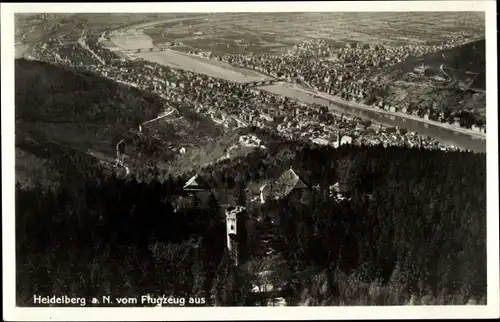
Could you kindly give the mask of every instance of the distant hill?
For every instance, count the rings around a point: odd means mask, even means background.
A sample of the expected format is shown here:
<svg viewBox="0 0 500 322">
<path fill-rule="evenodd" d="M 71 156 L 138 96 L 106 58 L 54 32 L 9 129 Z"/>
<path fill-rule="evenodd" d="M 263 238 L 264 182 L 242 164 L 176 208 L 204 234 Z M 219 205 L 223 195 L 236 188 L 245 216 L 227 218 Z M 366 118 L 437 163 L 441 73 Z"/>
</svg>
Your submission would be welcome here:
<svg viewBox="0 0 500 322">
<path fill-rule="evenodd" d="M 159 114 L 162 108 L 160 99 L 153 95 L 148 95 L 138 90 L 135 90 L 110 80 L 91 73 L 83 73 L 38 61 L 29 61 L 22 58 L 15 61 L 16 105 L 16 120 L 49 122 L 53 123 L 66 122 L 85 122 L 95 124 L 110 124 L 128 126 L 154 117 Z"/>
<path fill-rule="evenodd" d="M 223 143 L 219 152 L 208 158 L 191 156 L 209 153 L 208 149 L 218 146 L 224 131 L 213 123 L 210 118 L 199 115 L 186 106 L 172 105 L 179 111 L 166 118 L 143 125 L 144 133 L 138 133 L 139 124 L 156 118 L 169 108 L 169 104 L 158 96 L 102 77 L 97 75 L 43 62 L 18 59 L 15 63 L 16 172 L 23 186 L 30 185 L 36 182 L 52 182 L 60 176 L 60 162 L 55 166 L 49 161 L 57 155 L 49 151 L 58 151 L 57 145 L 65 150 L 64 155 L 80 154 L 86 158 L 107 162 L 113 161 L 116 156 L 116 145 L 120 140 L 125 139 L 127 159 L 127 164 L 137 171 L 139 167 L 152 167 L 162 161 L 170 173 L 177 164 L 185 170 L 192 166 L 219 159 L 225 153 L 223 149 L 236 139 L 230 138 L 228 143 Z M 179 152 L 182 147 L 186 147 L 188 153 L 183 155 Z"/>
<path fill-rule="evenodd" d="M 394 66 L 389 67 L 383 70 L 383 78 L 388 81 L 397 80 L 401 78 L 405 73 L 415 72 L 423 74 L 420 75 L 429 77 L 438 75 L 448 79 L 447 75 L 451 78 L 454 83 L 464 83 L 473 88 L 485 90 L 485 40 L 481 39 L 455 47 L 443 50 L 426 55 L 420 58 L 410 57 L 403 62 Z"/>
<path fill-rule="evenodd" d="M 125 86 L 115 82 L 90 73 L 82 73 L 62 67 L 41 62 L 18 59 L 15 63 L 15 101 L 16 147 L 20 147 L 28 143 L 32 146 L 37 144 L 42 145 L 48 142 L 61 145 L 90 155 L 96 153 L 106 158 L 113 158 L 115 154 L 115 144 L 130 128 L 159 114 L 164 107 L 162 102 L 155 96 Z M 28 159 L 34 160 L 33 156 L 40 158 L 47 158 L 30 152 L 32 156 Z M 18 162 L 24 154 L 18 149 Z M 22 168 L 29 168 L 25 162 Z"/>
<path fill-rule="evenodd" d="M 434 115 L 444 112 L 447 121 L 452 123 L 456 115 L 461 119 L 460 123 L 468 127 L 474 124 L 479 125 L 485 124 L 485 83 L 486 79 L 485 70 L 485 40 L 481 39 L 463 45 L 429 54 L 418 59 L 410 57 L 398 65 L 386 68 L 378 76 L 381 84 L 387 85 L 386 91 L 380 94 L 386 104 L 398 104 L 405 103 L 424 111 L 429 108 L 434 111 Z"/>
<path fill-rule="evenodd" d="M 442 64 L 444 72 L 457 82 L 464 81 L 472 88 L 485 90 L 485 68 L 486 64 L 485 59 L 485 39 L 481 39 L 464 45 L 444 50 L 425 56 L 421 61 L 426 65 L 438 69 L 439 69 Z"/>
</svg>

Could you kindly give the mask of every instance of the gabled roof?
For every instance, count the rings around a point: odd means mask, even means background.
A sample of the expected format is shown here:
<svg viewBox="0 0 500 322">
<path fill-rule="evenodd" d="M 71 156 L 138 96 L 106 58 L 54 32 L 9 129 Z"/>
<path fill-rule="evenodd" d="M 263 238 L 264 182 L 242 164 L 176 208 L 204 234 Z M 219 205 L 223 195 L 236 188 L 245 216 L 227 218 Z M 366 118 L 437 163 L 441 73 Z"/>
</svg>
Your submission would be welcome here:
<svg viewBox="0 0 500 322">
<path fill-rule="evenodd" d="M 183 188 L 186 191 L 204 191 L 209 190 L 209 188 L 198 176 L 198 174 L 196 174 L 187 181 Z"/>
<path fill-rule="evenodd" d="M 294 190 L 299 189 L 310 188 L 304 179 L 300 176 L 291 168 L 290 168 L 281 175 L 272 186 L 273 193 L 277 197 L 283 197 L 287 195 Z"/>
</svg>

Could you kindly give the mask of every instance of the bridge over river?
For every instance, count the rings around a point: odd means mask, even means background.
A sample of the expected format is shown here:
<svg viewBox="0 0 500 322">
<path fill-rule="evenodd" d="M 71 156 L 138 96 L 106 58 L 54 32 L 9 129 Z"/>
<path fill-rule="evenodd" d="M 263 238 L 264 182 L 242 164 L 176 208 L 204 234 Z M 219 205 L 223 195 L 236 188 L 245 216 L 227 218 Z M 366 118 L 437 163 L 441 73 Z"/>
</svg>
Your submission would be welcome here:
<svg viewBox="0 0 500 322">
<path fill-rule="evenodd" d="M 126 50 L 125 50 L 122 52 L 129 53 L 135 53 L 154 52 L 160 52 L 165 51 L 169 48 L 165 47 L 151 47 L 147 48 L 137 48 Z"/>
<path fill-rule="evenodd" d="M 245 85 L 307 103 L 314 103 L 328 107 L 330 110 L 355 116 L 375 122 L 407 129 L 420 134 L 428 136 L 444 143 L 453 145 L 462 149 L 466 149 L 476 152 L 486 152 L 486 134 L 476 133 L 466 129 L 456 128 L 436 122 L 417 118 L 413 116 L 400 113 L 391 113 L 353 102 L 344 101 L 340 98 L 328 96 L 327 94 L 301 88 L 297 86 L 263 74 L 258 75 L 255 71 L 244 69 L 210 59 L 174 51 L 165 47 L 154 47 L 150 38 L 143 33 L 135 34 L 136 39 L 138 36 L 145 37 L 137 40 L 141 43 L 150 44 L 148 48 L 123 47 L 122 51 L 139 54 L 141 58 L 177 68 L 185 69 L 210 76 L 222 78 Z M 130 28 L 143 29 L 158 23 L 152 22 L 126 27 Z M 154 52 L 162 52 L 157 55 L 148 55 Z"/>
<path fill-rule="evenodd" d="M 253 81 L 242 84 L 246 87 L 258 87 L 272 85 L 277 84 L 284 83 L 283 81 L 275 79 L 267 79 L 269 80 Z"/>
</svg>

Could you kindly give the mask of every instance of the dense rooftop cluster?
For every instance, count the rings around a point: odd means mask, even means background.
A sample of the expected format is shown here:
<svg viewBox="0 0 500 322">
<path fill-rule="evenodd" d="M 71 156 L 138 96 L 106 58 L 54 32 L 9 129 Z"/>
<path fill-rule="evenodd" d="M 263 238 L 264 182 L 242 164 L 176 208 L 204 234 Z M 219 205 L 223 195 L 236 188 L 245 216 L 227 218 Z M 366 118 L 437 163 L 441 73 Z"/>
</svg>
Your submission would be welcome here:
<svg viewBox="0 0 500 322">
<path fill-rule="evenodd" d="M 468 40 L 465 35 L 460 34 L 455 38 L 450 39 L 439 44 L 412 44 L 397 46 L 386 46 L 379 44 L 366 44 L 350 43 L 343 47 L 339 47 L 320 39 L 305 41 L 294 46 L 287 54 L 281 55 L 262 53 L 229 54 L 217 57 L 218 59 L 240 67 L 256 70 L 272 76 L 303 85 L 316 90 L 340 97 L 345 100 L 371 105 L 375 108 L 382 108 L 388 111 L 415 115 L 423 118 L 452 123 L 456 126 L 471 128 L 479 132 L 485 132 L 484 122 L 480 120 L 468 121 L 462 121 L 461 113 L 451 114 L 442 106 L 428 106 L 424 104 L 410 104 L 406 101 L 393 104 L 386 99 L 387 83 L 378 76 L 383 70 L 409 60 L 416 61 L 426 55 L 455 47 Z M 439 71 L 430 80 L 439 81 L 444 77 Z M 415 73 L 423 75 L 427 68 L 416 68 Z"/>
<path fill-rule="evenodd" d="M 310 140 L 318 144 L 338 146 L 342 144 L 354 144 L 394 146 L 418 146 L 448 150 L 453 148 L 405 130 L 367 123 L 357 118 L 351 119 L 343 115 L 338 115 L 319 105 L 309 105 L 255 88 L 247 87 L 243 84 L 239 84 L 180 69 L 176 69 L 151 62 L 139 61 L 123 61 L 116 59 L 117 56 L 105 49 L 100 49 L 99 42 L 87 38 L 85 42 L 90 48 L 86 50 L 81 44 L 74 44 L 77 55 L 64 55 L 62 60 L 55 60 L 72 66 L 81 67 L 105 77 L 151 92 L 157 93 L 171 105 L 193 108 L 199 113 L 210 116 L 213 121 L 228 128 L 237 128 L 251 125 L 274 130 L 284 138 Z M 51 62 L 59 55 L 60 47 L 53 41 L 41 46 L 45 49 L 37 53 L 37 58 Z M 306 69 L 311 68 L 310 76 L 320 67 L 308 66 L 306 62 L 314 61 L 298 55 L 298 61 L 302 61 Z M 294 62 L 293 54 L 282 58 L 286 62 Z M 102 55 L 105 65 L 93 56 Z M 89 61 L 88 65 L 82 62 Z"/>
</svg>

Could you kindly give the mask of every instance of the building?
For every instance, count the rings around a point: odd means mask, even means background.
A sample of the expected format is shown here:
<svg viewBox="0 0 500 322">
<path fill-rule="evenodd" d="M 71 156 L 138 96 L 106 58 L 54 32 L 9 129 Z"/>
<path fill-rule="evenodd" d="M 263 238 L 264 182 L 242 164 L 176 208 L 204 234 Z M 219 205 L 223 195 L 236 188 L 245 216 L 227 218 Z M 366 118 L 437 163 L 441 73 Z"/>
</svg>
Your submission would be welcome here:
<svg viewBox="0 0 500 322">
<path fill-rule="evenodd" d="M 282 199 L 292 195 L 298 196 L 300 200 L 307 195 L 303 194 L 306 190 L 311 190 L 310 186 L 306 182 L 303 178 L 299 175 L 290 167 L 290 169 L 286 170 L 278 179 L 265 183 L 258 187 L 260 204 L 264 204 L 268 199 Z"/>
<path fill-rule="evenodd" d="M 195 191 L 193 192 L 200 191 L 204 191 L 209 190 L 209 187 L 203 182 L 201 178 L 198 177 L 198 173 L 188 180 L 185 184 L 183 188 L 184 191 Z"/>
<path fill-rule="evenodd" d="M 318 138 L 311 139 L 313 143 L 315 143 L 321 145 L 328 145 L 329 143 L 329 141 L 323 138 L 318 137 Z"/>
<path fill-rule="evenodd" d="M 245 207 L 241 206 L 230 206 L 225 209 L 226 221 L 227 248 L 231 258 L 232 258 L 237 266 L 240 262 L 240 247 L 245 238 L 242 238 L 246 232 L 242 229 L 241 222 L 245 223 L 245 218 L 241 218 L 241 220 L 238 220 L 242 215 L 246 209 Z M 240 235 L 237 234 L 240 230 Z"/>
<path fill-rule="evenodd" d="M 293 194 L 301 198 L 302 200 L 304 190 L 311 190 L 310 186 L 306 182 L 303 178 L 294 171 L 292 167 L 291 167 L 286 171 L 273 183 L 271 192 L 275 200 L 287 197 Z"/>
<path fill-rule="evenodd" d="M 216 197 L 215 197 L 211 188 L 204 180 L 197 175 L 193 175 L 184 185 L 183 190 L 188 196 L 180 196 L 177 203 L 182 206 L 177 208 L 186 207 L 188 202 L 192 205 L 189 207 L 194 207 L 200 209 L 209 209 L 214 207 L 214 203 L 218 203 Z"/>
<path fill-rule="evenodd" d="M 352 144 L 352 137 L 350 136 L 343 136 L 340 141 L 340 145 L 351 144 Z"/>
</svg>

